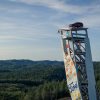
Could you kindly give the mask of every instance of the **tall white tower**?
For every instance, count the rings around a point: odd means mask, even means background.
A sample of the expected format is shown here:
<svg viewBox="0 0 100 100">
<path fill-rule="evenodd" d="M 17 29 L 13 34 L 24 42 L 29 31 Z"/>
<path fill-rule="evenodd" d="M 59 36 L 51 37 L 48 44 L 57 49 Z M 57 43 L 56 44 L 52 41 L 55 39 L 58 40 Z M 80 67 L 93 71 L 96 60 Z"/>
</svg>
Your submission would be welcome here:
<svg viewBox="0 0 100 100">
<path fill-rule="evenodd" d="M 64 57 L 65 72 L 66 72 L 67 85 L 71 95 L 72 100 L 97 100 L 96 89 L 96 85 L 95 81 L 93 65 L 92 61 L 90 45 L 87 30 L 87 28 L 79 27 L 75 28 L 63 28 L 58 31 L 61 33 L 63 49 Z"/>
</svg>

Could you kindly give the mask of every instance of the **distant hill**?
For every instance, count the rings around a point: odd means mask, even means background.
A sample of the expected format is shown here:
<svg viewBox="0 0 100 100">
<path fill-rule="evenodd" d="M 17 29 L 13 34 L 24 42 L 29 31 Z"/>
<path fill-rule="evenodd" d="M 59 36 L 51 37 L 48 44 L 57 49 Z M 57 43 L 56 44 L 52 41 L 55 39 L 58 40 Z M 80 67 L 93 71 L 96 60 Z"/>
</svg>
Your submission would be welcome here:
<svg viewBox="0 0 100 100">
<path fill-rule="evenodd" d="M 0 74 L 1 72 L 0 79 L 3 80 L 1 79 L 5 80 L 3 79 L 14 80 L 35 80 L 35 81 L 39 80 L 39 81 L 47 80 L 51 81 L 49 80 L 61 80 L 65 79 L 65 75 L 63 62 L 55 61 L 46 61 L 48 60 L 43 61 L 39 61 L 23 60 L 4 60 L 2 61 L 1 59 L 0 64 Z"/>
<path fill-rule="evenodd" d="M 34 67 L 38 66 L 38 65 L 47 67 L 53 65 L 60 65 L 58 66 L 63 65 L 63 62 L 55 61 L 43 60 L 45 61 L 39 61 L 25 60 L 0 60 L 0 69 L 10 69 L 10 70 L 14 69 L 23 68 L 28 68 L 26 67 L 30 68 L 28 67 Z"/>
<path fill-rule="evenodd" d="M 64 80 L 66 79 L 65 76 L 64 63 L 63 62 L 55 61 L 50 61 L 46 60 L 44 61 L 40 61 L 24 60 L 0 60 L 0 77 L 1 81 L 3 78 L 3 80 L 6 79 L 11 80 L 9 79 L 14 80 L 34 80 L 39 81 L 37 80 L 41 81 L 40 80 L 42 81 L 47 80 L 45 81 L 60 80 Z M 95 75 L 98 77 L 100 70 L 100 62 L 94 62 Z"/>
</svg>

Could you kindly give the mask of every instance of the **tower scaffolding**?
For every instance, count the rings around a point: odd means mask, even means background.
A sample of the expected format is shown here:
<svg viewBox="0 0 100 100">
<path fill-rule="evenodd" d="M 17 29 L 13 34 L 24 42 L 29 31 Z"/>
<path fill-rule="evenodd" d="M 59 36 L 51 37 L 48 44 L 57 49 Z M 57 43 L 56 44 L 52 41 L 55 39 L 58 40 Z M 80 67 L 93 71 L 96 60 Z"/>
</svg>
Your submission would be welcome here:
<svg viewBox="0 0 100 100">
<path fill-rule="evenodd" d="M 94 74 L 94 71 L 93 66 L 91 53 L 90 44 L 88 36 L 87 28 L 82 27 L 79 27 L 75 28 L 63 28 L 58 31 L 61 33 L 62 41 L 62 43 L 64 59 L 65 71 L 66 73 L 67 85 L 71 95 L 72 100 L 97 100 L 96 85 Z"/>
</svg>

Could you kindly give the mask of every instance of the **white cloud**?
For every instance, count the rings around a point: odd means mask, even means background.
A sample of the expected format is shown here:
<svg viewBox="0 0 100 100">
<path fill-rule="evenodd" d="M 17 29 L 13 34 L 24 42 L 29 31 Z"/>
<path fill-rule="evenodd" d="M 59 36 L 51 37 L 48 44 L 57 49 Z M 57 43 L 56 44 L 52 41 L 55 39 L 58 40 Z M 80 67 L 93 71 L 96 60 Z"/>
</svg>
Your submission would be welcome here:
<svg viewBox="0 0 100 100">
<path fill-rule="evenodd" d="M 94 14 L 90 15 L 92 14 L 84 16 L 79 19 L 76 20 L 81 21 L 85 24 L 86 27 L 96 28 L 100 27 L 100 14 L 95 14 L 97 15 Z"/>
<path fill-rule="evenodd" d="M 29 38 L 29 40 L 32 38 L 27 37 L 23 37 L 10 35 L 0 35 L 0 41 L 4 41 L 13 40 L 17 40 L 21 39 L 22 41 L 22 39 L 27 40 Z"/>
<path fill-rule="evenodd" d="M 60 1 L 62 0 L 9 0 L 15 2 L 19 2 L 31 5 L 39 5 L 44 6 L 49 8 L 54 9 L 60 12 L 66 13 L 67 14 L 71 14 L 69 13 L 73 14 L 77 14 L 77 15 L 81 17 L 76 19 L 76 20 L 84 22 L 87 26 L 98 26 L 100 22 L 99 18 L 100 16 L 100 2 L 92 3 L 89 5 L 84 6 L 76 5 L 69 4 L 64 2 L 65 0 Z M 19 8 L 15 9 L 9 10 L 9 12 L 16 12 L 14 13 L 18 12 L 19 13 L 24 12 L 27 10 L 25 9 L 20 9 Z M 57 22 L 58 24 L 55 23 L 55 24 L 58 28 L 60 26 L 59 23 L 60 22 Z M 55 17 L 53 14 L 54 17 L 51 16 L 54 24 L 55 20 L 54 22 Z M 59 14 L 58 16 L 56 12 L 57 17 L 56 15 L 56 20 L 59 16 L 64 16 L 60 14 L 60 15 Z M 36 18 L 37 15 L 33 14 L 32 16 Z"/>
<path fill-rule="evenodd" d="M 91 3 L 92 4 L 84 6 L 76 5 L 72 5 L 64 2 L 64 0 L 60 1 L 62 0 L 14 0 L 14 1 L 28 4 L 33 5 L 39 5 L 44 6 L 49 8 L 54 9 L 60 12 L 66 13 L 67 14 L 71 14 L 69 13 L 74 14 L 76 14 L 80 16 L 80 18 L 78 18 L 74 21 L 80 21 L 84 22 L 86 26 L 92 27 L 96 26 L 94 27 L 98 27 L 100 24 L 100 18 L 99 20 L 100 16 L 100 6 L 99 2 L 93 3 L 95 4 Z M 58 21 L 56 24 L 53 18 L 52 18 L 56 26 L 58 27 L 60 26 Z M 56 16 L 57 19 L 59 16 Z M 59 15 L 62 16 L 64 15 Z M 55 16 L 54 17 L 55 19 Z"/>
<path fill-rule="evenodd" d="M 83 13 L 84 12 L 86 8 L 84 7 L 77 6 L 73 5 L 66 4 L 64 1 L 56 0 L 16 0 L 16 2 L 20 2 L 32 5 L 39 5 L 48 7 L 53 9 L 58 10 L 65 12 L 72 13 Z"/>
<path fill-rule="evenodd" d="M 92 9 L 92 12 L 98 12 L 99 11 L 100 13 L 99 8 L 100 10 L 100 5 L 96 3 L 95 5 L 93 4 L 92 4 L 88 6 L 73 5 L 71 4 L 65 3 L 64 0 L 60 1 L 62 0 L 16 0 L 16 2 L 20 2 L 32 5 L 39 5 L 44 6 L 57 10 L 62 11 L 68 13 L 81 14 L 87 12 L 91 12 Z"/>
<path fill-rule="evenodd" d="M 1 21 L 0 22 L 0 30 L 6 30 L 6 31 L 10 29 L 15 29 L 15 24 L 11 22 Z"/>
<path fill-rule="evenodd" d="M 0 37 L 0 41 L 3 40 L 9 40 L 17 38 L 14 36 L 7 35 L 9 36 L 5 35 L 1 35 Z"/>
</svg>

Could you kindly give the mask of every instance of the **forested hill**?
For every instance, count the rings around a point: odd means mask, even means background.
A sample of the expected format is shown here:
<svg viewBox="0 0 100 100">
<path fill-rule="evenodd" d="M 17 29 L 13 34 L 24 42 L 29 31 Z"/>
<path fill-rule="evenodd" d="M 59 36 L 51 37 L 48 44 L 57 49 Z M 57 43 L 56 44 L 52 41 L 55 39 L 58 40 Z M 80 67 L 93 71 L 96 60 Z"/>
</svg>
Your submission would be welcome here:
<svg viewBox="0 0 100 100">
<path fill-rule="evenodd" d="M 16 69 L 21 68 L 25 68 L 29 67 L 27 68 L 34 67 L 48 67 L 52 66 L 57 65 L 62 67 L 63 63 L 64 62 L 56 61 L 48 61 L 50 60 L 39 61 L 25 60 L 0 60 L 0 69 L 6 68 L 7 69 L 13 69 L 11 68 Z"/>
<path fill-rule="evenodd" d="M 69 92 L 67 88 L 66 82 L 64 66 L 64 63 L 59 61 L 47 61 L 49 60 L 41 61 L 40 61 L 22 60 L 0 60 L 0 100 L 59 100 L 57 99 L 63 100 L 62 98 L 70 97 Z M 94 62 L 95 75 L 96 79 L 97 85 L 100 91 L 100 62 Z"/>
<path fill-rule="evenodd" d="M 46 60 L 44 61 L 40 61 L 24 60 L 0 60 L 0 81 L 5 80 L 27 80 L 43 82 L 46 81 L 58 81 L 65 80 L 65 76 L 64 63 L 60 61 L 50 61 Z M 99 75 L 100 77 L 100 62 L 94 62 L 94 66 L 96 78 L 98 80 L 100 80 Z"/>
<path fill-rule="evenodd" d="M 14 80 L 28 80 L 39 81 L 50 80 L 48 81 L 53 80 L 61 80 L 65 79 L 65 74 L 64 69 L 63 62 L 53 61 L 39 61 L 23 60 L 6 60 L 2 61 L 1 59 L 0 64 L 0 75 L 1 73 L 0 77 L 1 81 L 2 79 L 5 80 L 3 79 Z"/>
</svg>

